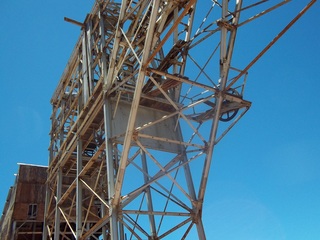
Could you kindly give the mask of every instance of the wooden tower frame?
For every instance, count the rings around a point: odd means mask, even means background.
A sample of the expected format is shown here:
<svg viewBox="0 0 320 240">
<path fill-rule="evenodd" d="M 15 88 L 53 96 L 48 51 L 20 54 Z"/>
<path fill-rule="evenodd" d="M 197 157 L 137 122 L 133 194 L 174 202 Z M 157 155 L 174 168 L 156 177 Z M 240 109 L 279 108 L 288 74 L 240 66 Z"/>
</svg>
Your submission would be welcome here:
<svg viewBox="0 0 320 240">
<path fill-rule="evenodd" d="M 119 1 L 105 0 L 97 2 L 83 23 L 68 19 L 81 27 L 81 34 L 52 99 L 53 112 L 51 118 L 52 122 L 45 216 L 44 239 L 162 239 L 168 236 L 172 239 L 185 239 L 191 236 L 201 239 L 206 239 L 202 218 L 203 205 L 214 147 L 243 116 L 250 109 L 251 103 L 243 98 L 248 70 L 315 1 L 311 2 L 247 67 L 240 69 L 231 64 L 237 33 L 240 27 L 290 1 L 257 1 L 249 5 L 245 0 L 170 0 L 125 0 Z M 246 13 L 245 19 L 240 21 L 241 13 Z M 257 10 L 263 6 L 265 11 Z"/>
</svg>

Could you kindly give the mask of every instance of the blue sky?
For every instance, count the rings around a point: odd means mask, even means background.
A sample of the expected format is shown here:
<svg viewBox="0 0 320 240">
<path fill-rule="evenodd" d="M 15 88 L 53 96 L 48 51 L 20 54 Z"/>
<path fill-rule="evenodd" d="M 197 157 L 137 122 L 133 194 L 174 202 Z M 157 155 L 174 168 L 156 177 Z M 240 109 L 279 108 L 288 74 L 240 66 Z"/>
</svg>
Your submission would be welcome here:
<svg viewBox="0 0 320 240">
<path fill-rule="evenodd" d="M 251 109 L 223 140 L 217 146 L 210 175 L 203 216 L 208 239 L 320 239 L 320 147 L 320 129 L 318 125 L 320 114 L 318 99 L 320 88 L 319 68 L 320 64 L 319 2 L 250 70 L 246 91 L 246 99 L 253 102 Z M 47 1 L 5 0 L 0 2 L 0 20 L 1 24 L 0 45 L 0 96 L 2 104 L 0 152 L 0 173 L 1 179 L 0 208 L 3 208 L 9 187 L 14 184 L 14 175 L 17 171 L 19 162 L 34 164 L 47 165 L 49 140 L 51 106 L 50 99 L 63 71 L 80 32 L 77 26 L 64 22 L 64 16 L 83 22 L 94 1 L 82 1 L 69 0 Z M 261 20 L 264 28 L 254 33 L 250 29 L 255 23 L 244 27 L 236 45 L 239 62 L 244 60 L 244 66 L 253 58 L 255 53 L 269 42 L 276 32 L 281 29 L 306 2 L 296 0 L 287 7 Z M 253 49 L 249 53 L 246 49 Z"/>
</svg>

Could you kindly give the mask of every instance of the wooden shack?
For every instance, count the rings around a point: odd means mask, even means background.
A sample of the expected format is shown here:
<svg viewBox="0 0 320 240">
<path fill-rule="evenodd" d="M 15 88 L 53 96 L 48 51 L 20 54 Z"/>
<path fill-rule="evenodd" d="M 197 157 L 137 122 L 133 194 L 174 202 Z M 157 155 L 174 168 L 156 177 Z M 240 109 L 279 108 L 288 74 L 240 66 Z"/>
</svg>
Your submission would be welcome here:
<svg viewBox="0 0 320 240">
<path fill-rule="evenodd" d="M 42 235 L 43 225 L 46 189 L 45 184 L 47 176 L 47 167 L 23 164 L 19 164 L 18 174 L 16 176 L 15 183 L 9 190 L 7 199 L 3 211 L 0 222 L 0 239 L 5 240 L 38 240 L 42 239 Z"/>
</svg>

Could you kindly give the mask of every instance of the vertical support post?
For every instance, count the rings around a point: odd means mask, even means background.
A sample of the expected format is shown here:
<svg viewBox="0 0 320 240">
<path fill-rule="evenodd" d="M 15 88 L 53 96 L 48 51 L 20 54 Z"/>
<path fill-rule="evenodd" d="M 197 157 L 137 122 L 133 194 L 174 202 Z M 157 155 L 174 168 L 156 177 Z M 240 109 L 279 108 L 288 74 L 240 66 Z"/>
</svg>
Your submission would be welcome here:
<svg viewBox="0 0 320 240">
<path fill-rule="evenodd" d="M 227 67 L 227 31 L 228 31 L 226 27 L 222 24 L 221 29 L 220 49 L 220 90 L 222 91 L 224 88 L 226 83 Z M 221 21 L 223 22 L 227 22 L 228 6 L 228 2 L 227 0 L 223 0 L 222 7 L 222 17 Z"/>
<path fill-rule="evenodd" d="M 99 15 L 100 23 L 99 21 L 100 27 L 99 25 L 100 29 L 99 30 L 101 38 L 101 43 L 100 50 L 102 55 L 101 56 L 101 65 L 102 67 L 101 72 L 103 77 L 105 78 L 107 74 L 107 66 L 106 59 L 107 61 L 106 55 L 105 51 L 104 53 L 105 41 L 104 25 L 103 18 L 101 12 L 102 10 L 99 11 Z M 103 204 L 101 204 L 101 217 L 103 217 L 107 214 L 105 205 Z M 103 240 L 107 240 L 106 230 L 107 230 L 105 226 L 103 226 L 102 229 L 102 238 Z M 103 181 L 102 186 L 104 187 L 106 186 L 105 182 L 105 178 L 103 178 Z M 105 195 L 103 191 L 102 192 L 102 198 L 105 199 Z M 106 129 L 105 127 L 105 131 L 106 133 Z"/>
<path fill-rule="evenodd" d="M 154 36 L 154 28 L 160 2 L 161 1 L 153 0 L 152 11 L 150 16 L 150 20 L 146 36 L 142 59 L 141 64 L 138 75 L 131 107 L 128 124 L 124 141 L 122 154 L 121 157 L 119 167 L 117 174 L 115 189 L 114 204 L 120 206 L 120 198 L 123 181 L 126 166 L 130 148 L 133 135 L 133 131 L 136 117 L 138 110 L 142 88 L 144 83 L 144 79 L 146 74 L 145 70 L 143 66 L 147 64 L 151 48 L 152 40 Z"/>
<path fill-rule="evenodd" d="M 104 93 L 104 103 L 103 107 L 104 113 L 105 142 L 106 142 L 106 158 L 107 176 L 108 196 L 110 208 L 111 213 L 108 213 L 111 215 L 110 220 L 110 232 L 111 240 L 118 240 L 118 213 L 116 208 L 112 204 L 112 199 L 115 193 L 114 186 L 115 185 L 114 181 L 115 177 L 114 172 L 114 164 L 112 147 L 112 143 L 110 139 L 112 135 L 112 129 L 111 124 L 112 119 L 111 106 L 109 101 L 108 101 L 106 93 Z M 108 70 L 106 55 L 105 51 L 104 53 L 105 43 L 104 20 L 103 18 L 100 9 L 99 13 L 100 23 L 101 46 L 100 50 L 102 54 L 101 59 L 101 64 L 102 68 L 101 70 L 103 78 L 103 84 L 106 85 L 107 83 L 107 68 Z"/>
<path fill-rule="evenodd" d="M 47 220 L 47 216 L 49 208 L 48 203 L 49 205 L 50 198 L 50 194 L 49 183 L 46 183 L 46 189 L 45 202 L 44 217 L 43 221 L 44 221 L 43 225 L 43 229 L 42 232 L 43 232 L 42 236 L 42 240 L 46 240 L 48 239 Z M 50 149 L 50 154 L 51 152 L 51 147 Z M 49 163 L 51 161 L 50 159 Z"/>
<path fill-rule="evenodd" d="M 122 222 L 119 222 L 119 239 L 122 240 L 127 240 L 126 236 L 124 232 L 124 226 Z M 122 217 L 121 215 L 120 217 Z"/>
<path fill-rule="evenodd" d="M 76 235 L 77 239 L 80 239 L 82 232 L 82 184 L 79 176 L 82 169 L 82 141 L 81 137 L 78 138 L 77 147 L 77 165 L 76 190 Z"/>
<path fill-rule="evenodd" d="M 10 230 L 11 230 L 11 236 L 10 240 L 15 240 L 16 238 L 16 221 L 13 221 L 12 224 L 11 228 L 13 229 L 9 229 L 8 231 L 10 234 Z"/>
<path fill-rule="evenodd" d="M 216 105 L 214 115 L 214 119 L 212 125 L 209 144 L 206 157 L 203 171 L 202 178 L 199 190 L 199 205 L 203 203 L 205 191 L 208 179 L 208 176 L 212 160 L 212 157 L 215 145 L 216 137 L 221 111 L 221 107 L 224 99 L 223 92 L 225 91 L 230 65 L 236 34 L 236 30 L 233 30 L 229 37 L 229 43 L 227 49 L 228 35 L 227 37 L 228 31 L 227 27 L 223 24 L 221 24 L 220 54 L 220 68 L 219 93 L 217 93 L 216 101 Z M 227 19 L 228 13 L 228 0 L 223 0 L 222 7 L 222 16 L 221 21 L 226 23 L 229 20 Z M 241 10 L 242 0 L 238 0 L 236 3 L 236 8 L 237 13 L 233 20 L 233 24 L 236 25 L 239 19 L 240 11 L 237 10 Z"/>
<path fill-rule="evenodd" d="M 194 220 L 196 225 L 199 239 L 206 239 L 205 234 L 204 228 L 202 222 L 201 216 L 202 212 L 202 204 L 196 204 L 198 200 L 196 194 L 194 185 L 190 168 L 189 164 L 187 164 L 183 167 L 185 175 L 189 193 L 194 202 L 192 202 L 193 208 L 195 212 Z M 188 42 L 190 39 L 193 24 L 196 5 L 194 5 L 190 16 L 188 20 L 187 32 L 185 37 L 185 41 Z M 180 72 L 179 74 L 183 75 L 186 67 L 186 65 L 187 51 L 183 52 L 183 63 L 181 67 Z M 187 157 L 184 152 L 184 149 L 181 149 L 181 153 L 182 151 L 184 155 L 182 161 L 185 162 L 187 161 Z M 176 101 L 178 100 L 180 95 L 180 91 L 176 91 L 175 96 Z M 179 126 L 178 130 L 182 140 L 183 139 L 182 134 L 180 127 Z"/>
<path fill-rule="evenodd" d="M 173 33 L 173 45 L 175 45 L 177 43 L 178 39 L 178 28 L 176 28 Z M 178 17 L 178 10 L 179 12 L 178 8 L 175 8 L 174 11 L 174 21 L 175 23 Z M 173 73 L 176 74 L 178 73 L 178 67 L 176 63 L 173 66 Z"/>
<path fill-rule="evenodd" d="M 59 146 L 60 148 L 64 141 L 64 126 L 62 126 L 60 125 L 63 121 L 62 120 L 65 116 L 65 112 L 66 104 L 65 100 L 61 100 L 61 104 L 60 123 L 59 125 L 58 128 L 60 128 L 59 137 Z"/>
<path fill-rule="evenodd" d="M 52 116 L 51 119 L 51 126 L 50 137 L 51 143 L 49 151 L 49 165 L 50 165 L 52 160 L 54 156 L 54 145 L 53 140 L 54 142 L 54 136 L 56 129 L 53 129 L 54 125 L 55 127 L 54 123 L 56 120 L 56 116 Z M 55 107 L 53 105 L 52 112 L 56 111 L 55 110 Z M 49 190 L 48 187 L 47 189 Z M 46 203 L 47 205 L 47 200 Z"/>
<path fill-rule="evenodd" d="M 183 168 L 186 179 L 188 190 L 189 193 L 192 199 L 193 200 L 192 205 L 194 212 L 194 217 L 193 221 L 195 222 L 198 234 L 198 236 L 199 240 L 206 240 L 204 227 L 202 221 L 202 202 L 199 202 L 196 195 L 194 184 L 192 177 L 192 175 L 189 164 L 185 164 Z M 183 157 L 182 161 L 187 163 L 188 159 L 187 156 L 185 152 L 181 146 L 181 152 L 183 153 Z M 181 137 L 182 140 L 183 138 L 180 126 L 179 126 L 178 130 Z"/>
<path fill-rule="evenodd" d="M 199 200 L 198 204 L 202 206 L 204 198 L 206 186 L 207 184 L 209 172 L 212 160 L 213 151 L 214 149 L 217 132 L 221 112 L 221 108 L 223 100 L 223 96 L 222 92 L 224 91 L 226 84 L 228 75 L 228 71 L 230 63 L 230 59 L 228 59 L 227 48 L 227 36 L 228 30 L 223 23 L 221 26 L 220 52 L 220 71 L 219 88 L 220 92 L 217 95 L 216 100 L 216 104 L 212 126 L 210 135 L 209 139 L 209 144 L 207 152 L 200 185 L 198 196 L 198 200 Z M 222 15 L 221 22 L 227 22 L 228 10 L 228 0 L 223 0 L 222 5 Z M 205 239 L 204 233 L 198 231 L 199 239 Z M 229 51 L 231 50 L 229 45 Z M 239 4 L 239 1 L 236 2 Z"/>
<path fill-rule="evenodd" d="M 119 239 L 122 240 L 127 240 L 127 238 L 125 234 L 125 231 L 123 223 L 120 220 L 119 223 Z M 117 172 L 118 167 L 118 163 L 119 155 L 117 151 L 116 151 L 113 153 L 114 161 L 114 172 Z M 118 218 L 123 219 L 123 216 L 121 215 L 118 216 L 120 217 Z M 117 145 L 115 145 L 114 148 L 116 149 L 117 147 Z"/>
<path fill-rule="evenodd" d="M 52 193 L 49 186 L 49 184 L 47 181 L 46 186 L 45 207 L 44 212 L 44 217 L 43 222 L 44 220 L 43 229 L 42 240 L 47 240 L 48 238 L 48 232 L 47 223 L 48 225 L 47 218 L 48 214 L 50 206 L 49 207 L 50 201 L 50 197 Z M 51 121 L 51 131 L 50 135 L 51 139 L 51 143 L 49 151 L 49 167 L 54 157 L 54 145 L 53 141 L 55 141 L 57 140 L 54 140 L 54 136 L 56 129 L 53 129 L 54 125 L 55 126 L 54 122 L 56 121 L 56 116 L 52 116 Z M 53 105 L 52 112 L 55 112 L 55 108 Z"/>
<path fill-rule="evenodd" d="M 136 84 L 132 103 L 125 137 L 124 141 L 122 154 L 120 160 L 119 168 L 118 168 L 116 180 L 114 186 L 114 197 L 112 200 L 112 211 L 114 210 L 118 211 L 121 206 L 121 192 L 126 166 L 132 139 L 133 135 L 133 131 L 140 100 L 143 85 L 146 73 L 143 66 L 147 63 L 151 48 L 154 35 L 154 30 L 160 2 L 161 1 L 153 0 L 151 15 L 150 16 L 150 20 L 145 40 L 142 59 L 141 64 L 138 75 L 136 80 Z M 112 238 L 112 240 L 116 240 L 116 238 Z M 108 196 L 111 197 L 111 195 Z"/>
<path fill-rule="evenodd" d="M 157 234 L 156 230 L 155 221 L 154 215 L 150 214 L 149 215 L 150 229 L 151 231 L 152 239 L 156 239 L 157 238 Z M 146 189 L 146 195 L 148 211 L 151 213 L 153 212 L 153 206 L 152 197 L 149 185 Z M 144 173 L 148 173 L 148 169 L 147 165 L 146 156 L 145 152 L 141 149 L 140 150 L 142 164 L 142 168 Z M 149 181 L 149 178 L 147 174 L 144 174 L 144 181 L 146 185 Z"/>
<path fill-rule="evenodd" d="M 115 37 L 113 45 L 113 49 L 110 56 L 109 63 L 108 71 L 105 79 L 104 82 L 103 88 L 107 91 L 111 86 L 113 81 L 116 70 L 117 56 L 119 50 L 121 39 L 121 33 L 122 21 L 125 15 L 125 13 L 127 9 L 127 0 L 122 0 L 122 2 L 119 15 L 117 24 L 117 28 L 115 32 Z"/>
<path fill-rule="evenodd" d="M 102 202 L 100 206 L 101 210 L 101 217 L 103 217 L 107 214 L 105 205 Z M 106 230 L 106 226 L 104 225 L 102 228 L 102 240 L 107 240 Z M 105 195 L 103 191 L 102 190 L 101 197 L 101 198 L 105 200 Z M 106 187 L 105 186 L 105 182 L 103 178 L 103 181 L 102 188 Z"/>
<path fill-rule="evenodd" d="M 184 166 L 184 170 L 186 178 L 188 189 L 190 195 L 195 202 L 197 199 L 195 191 L 194 182 L 193 184 L 192 176 L 189 164 L 187 164 Z M 187 32 L 186 33 L 185 40 L 187 43 L 190 39 L 194 19 L 196 4 L 195 4 L 190 8 L 194 8 L 193 9 L 191 12 L 191 14 L 188 20 Z M 181 73 L 178 73 L 183 75 L 185 70 L 186 64 L 187 52 L 185 49 L 185 51 L 183 54 L 183 63 L 181 67 L 180 72 Z M 184 156 L 183 157 L 183 161 L 186 162 L 187 160 L 187 155 L 186 157 L 184 146 L 183 148 L 182 146 L 180 151 L 183 152 Z M 183 137 L 180 126 L 178 128 L 179 134 L 181 139 L 183 139 Z M 175 100 L 178 101 L 178 100 L 180 93 L 179 91 L 179 93 Z"/>
<path fill-rule="evenodd" d="M 87 45 L 86 37 L 86 33 L 85 28 L 82 35 L 82 67 L 83 77 L 82 81 L 83 87 L 83 104 L 85 105 L 87 102 L 89 98 L 89 92 L 88 75 L 88 71 L 87 54 L 87 49 L 86 45 Z"/>
<path fill-rule="evenodd" d="M 58 204 L 59 201 L 61 197 L 62 187 L 62 170 L 60 166 L 57 173 L 57 177 L 56 198 L 55 215 L 55 221 L 54 238 L 55 240 L 59 240 L 60 238 L 60 221 L 61 215 L 60 210 Z"/>
<path fill-rule="evenodd" d="M 185 42 L 189 42 L 191 37 L 192 30 L 193 24 L 194 19 L 196 10 L 196 4 L 194 4 L 191 8 L 191 9 L 193 8 L 189 17 L 186 29 L 187 29 L 186 31 Z M 186 67 L 187 56 L 188 54 L 188 50 L 189 49 L 185 48 L 182 53 L 181 67 L 180 70 L 179 74 L 182 75 L 184 75 Z M 174 93 L 174 101 L 178 102 L 180 97 L 180 94 L 181 86 L 177 88 L 176 89 Z"/>
<path fill-rule="evenodd" d="M 113 157 L 112 148 L 112 143 L 110 139 L 111 135 L 111 119 L 112 121 L 111 114 L 111 106 L 105 94 L 104 99 L 104 118 L 105 130 L 106 152 L 106 158 L 107 174 L 108 194 L 111 213 L 110 222 L 110 230 L 111 240 L 118 240 L 118 211 L 117 206 L 114 206 L 113 203 L 112 199 L 115 193 L 115 185 L 114 178 L 115 180 L 114 169 Z"/>
<path fill-rule="evenodd" d="M 239 20 L 240 15 L 242 6 L 242 0 L 237 0 L 237 1 L 234 13 L 235 11 L 235 13 L 232 20 L 232 24 L 234 27 L 235 28 L 231 30 L 229 40 L 227 52 L 227 67 L 228 69 L 226 78 L 228 78 L 228 74 L 231 61 L 235 43 L 237 31 L 237 27 Z"/>
<path fill-rule="evenodd" d="M 92 94 L 93 88 L 93 83 L 92 64 L 92 39 L 91 35 L 92 29 L 92 22 L 91 18 L 89 18 L 86 24 L 86 47 L 87 65 L 87 71 L 88 89 L 89 96 L 93 95 Z"/>
</svg>

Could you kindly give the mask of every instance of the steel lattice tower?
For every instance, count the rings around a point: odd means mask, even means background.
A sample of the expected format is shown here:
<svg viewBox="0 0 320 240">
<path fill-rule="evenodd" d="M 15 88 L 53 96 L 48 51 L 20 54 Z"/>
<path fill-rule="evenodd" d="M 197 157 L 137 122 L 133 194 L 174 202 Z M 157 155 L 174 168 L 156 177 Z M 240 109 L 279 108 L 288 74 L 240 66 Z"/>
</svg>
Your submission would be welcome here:
<svg viewBox="0 0 320 240">
<path fill-rule="evenodd" d="M 289 2 L 287 1 L 266 1 L 218 0 L 170 0 L 125 0 L 119 1 L 106 0 L 97 2 L 83 23 L 66 19 L 81 26 L 81 34 L 51 101 L 53 107 L 49 165 L 47 187 L 44 239 L 164 239 L 185 239 L 192 233 L 197 235 L 199 239 L 206 239 L 202 219 L 203 205 L 214 147 L 242 117 L 250 107 L 251 103 L 244 99 L 244 89 L 248 70 L 273 44 L 315 1 L 311 2 L 246 68 L 240 69 L 232 65 L 232 60 L 237 32 L 245 24 Z"/>
</svg>

